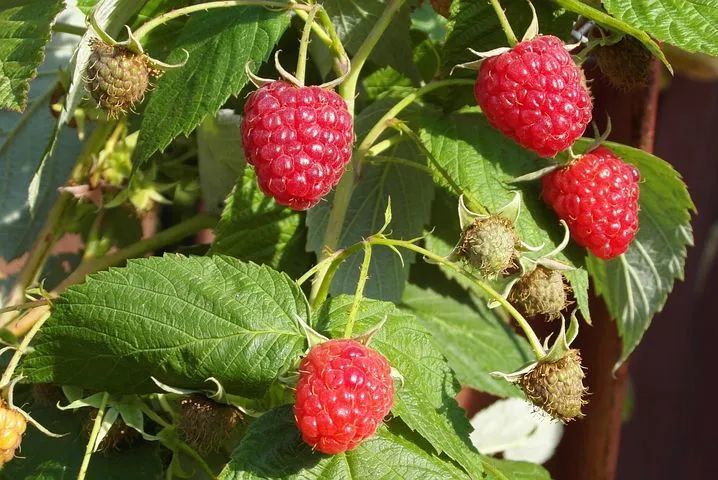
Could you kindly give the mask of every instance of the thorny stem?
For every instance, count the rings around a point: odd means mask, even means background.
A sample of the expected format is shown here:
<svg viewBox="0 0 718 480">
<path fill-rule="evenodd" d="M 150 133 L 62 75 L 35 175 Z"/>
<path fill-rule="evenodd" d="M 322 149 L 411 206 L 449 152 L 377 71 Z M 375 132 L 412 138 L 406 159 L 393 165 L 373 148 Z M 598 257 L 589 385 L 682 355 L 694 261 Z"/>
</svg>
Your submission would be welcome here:
<svg viewBox="0 0 718 480">
<path fill-rule="evenodd" d="M 94 446 L 98 435 L 100 431 L 106 408 L 109 398 L 109 393 L 104 393 L 94 421 L 93 426 L 87 445 L 80 470 L 78 475 L 77 480 L 84 480 L 87 472 L 92 454 L 94 450 Z"/>
<path fill-rule="evenodd" d="M 348 317 L 344 333 L 344 338 L 351 338 L 353 327 L 360 304 L 363 297 L 363 293 L 368 277 L 369 265 L 370 267 L 372 249 L 371 244 L 367 242 L 362 242 L 364 249 L 364 257 L 361 268 L 354 299 Z"/>
<path fill-rule="evenodd" d="M 310 35 L 312 27 L 317 12 L 320 7 L 315 5 L 309 13 L 305 21 L 305 25 L 300 42 L 297 64 L 295 73 L 295 77 L 299 80 L 300 84 L 304 85 L 306 72 L 307 56 L 308 47 L 310 39 Z"/>
<path fill-rule="evenodd" d="M 508 43 L 512 47 L 518 44 L 518 40 L 513 31 L 507 18 L 505 13 L 498 0 L 489 0 L 496 13 L 502 28 L 506 36 Z"/>
<path fill-rule="evenodd" d="M 197 12 L 217 8 L 223 8 L 241 6 L 259 6 L 280 9 L 311 10 L 311 6 L 297 3 L 293 1 L 257 0 L 228 0 L 211 2 L 192 5 L 167 12 L 148 21 L 134 32 L 134 37 L 139 41 L 151 31 L 156 28 L 176 18 Z"/>
</svg>

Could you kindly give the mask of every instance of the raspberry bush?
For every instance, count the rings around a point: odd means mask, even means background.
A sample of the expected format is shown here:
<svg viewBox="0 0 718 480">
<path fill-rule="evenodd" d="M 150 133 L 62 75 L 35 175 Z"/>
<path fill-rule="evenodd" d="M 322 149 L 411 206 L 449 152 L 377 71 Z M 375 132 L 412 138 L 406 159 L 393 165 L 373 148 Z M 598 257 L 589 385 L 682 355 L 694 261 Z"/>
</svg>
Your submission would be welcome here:
<svg viewBox="0 0 718 480">
<path fill-rule="evenodd" d="M 592 85 L 597 75 L 619 74 L 612 52 L 630 55 L 637 78 L 611 78 L 618 88 L 641 92 L 656 85 L 659 68 L 672 71 L 658 43 L 718 55 L 718 39 L 705 34 L 717 20 L 665 4 L 645 19 L 635 0 L 527 2 L 516 0 L 391 1 L 195 1 L 89 0 L 70 5 L 54 1 L 14 1 L 0 9 L 0 108 L 0 163 L 6 179 L 0 191 L 0 286 L 3 372 L 0 383 L 0 479 L 251 479 L 334 478 L 546 480 L 551 474 L 542 466 L 476 439 L 461 390 L 523 400 L 554 428 L 592 420 L 592 366 L 580 353 L 582 323 L 609 321 L 602 313 L 591 315 L 590 291 L 603 301 L 623 347 L 619 356 L 603 360 L 617 368 L 631 355 L 683 271 L 694 207 L 679 174 L 665 161 L 589 127 L 595 115 Z M 475 425 L 521 423 L 528 430 L 526 415 L 505 416 L 492 406 Z"/>
</svg>

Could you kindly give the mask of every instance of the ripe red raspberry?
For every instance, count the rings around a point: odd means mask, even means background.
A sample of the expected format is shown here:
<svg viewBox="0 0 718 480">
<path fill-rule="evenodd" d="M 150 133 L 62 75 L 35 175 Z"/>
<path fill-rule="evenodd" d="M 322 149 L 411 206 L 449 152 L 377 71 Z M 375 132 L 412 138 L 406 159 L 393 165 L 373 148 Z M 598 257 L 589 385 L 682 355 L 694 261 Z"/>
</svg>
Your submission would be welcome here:
<svg viewBox="0 0 718 480">
<path fill-rule="evenodd" d="M 389 363 L 381 354 L 353 340 L 343 339 L 327 341 L 314 347 L 300 364 L 300 378 L 296 389 L 295 419 L 304 441 L 320 452 L 331 454 L 341 453 L 351 449 L 373 434 L 393 405 L 394 387 Z"/>
<path fill-rule="evenodd" d="M 296 210 L 305 210 L 315 205 L 338 183 L 350 158 L 353 139 L 352 120 L 344 100 L 337 93 L 316 86 L 298 87 L 283 81 L 274 81 L 262 87 L 250 95 L 245 106 L 241 130 L 246 159 L 256 170 L 259 185 L 264 193 L 275 198 L 277 202 Z"/>
<path fill-rule="evenodd" d="M 639 172 L 635 167 L 624 162 L 610 150 L 604 147 L 600 147 L 595 150 L 582 156 L 575 162 L 543 177 L 543 198 L 567 224 L 574 240 L 600 258 L 611 259 L 625 252 L 633 239 L 638 229 Z"/>
<path fill-rule="evenodd" d="M 571 146 L 575 140 L 581 136 L 591 119 L 592 102 L 581 68 L 575 64 L 570 54 L 565 50 L 563 42 L 556 37 L 543 35 L 520 43 L 508 52 L 487 59 L 482 62 L 474 88 L 475 97 L 490 124 L 525 148 L 532 150 L 544 157 L 552 157 Z"/>
</svg>

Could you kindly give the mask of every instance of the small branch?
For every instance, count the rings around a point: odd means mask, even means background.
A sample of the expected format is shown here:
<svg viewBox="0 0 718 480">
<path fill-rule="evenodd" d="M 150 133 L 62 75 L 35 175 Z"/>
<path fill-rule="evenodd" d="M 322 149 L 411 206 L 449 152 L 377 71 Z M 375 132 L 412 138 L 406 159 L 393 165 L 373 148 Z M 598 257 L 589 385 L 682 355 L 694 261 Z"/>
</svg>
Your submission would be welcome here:
<svg viewBox="0 0 718 480">
<path fill-rule="evenodd" d="M 68 287 L 82 281 L 88 275 L 120 263 L 128 259 L 141 256 L 146 253 L 176 242 L 201 230 L 213 227 L 217 221 L 216 217 L 206 214 L 199 214 L 191 218 L 160 232 L 153 237 L 139 241 L 110 255 L 93 259 L 81 265 L 56 288 L 56 292 L 61 292 Z"/>
<path fill-rule="evenodd" d="M 364 257 L 361 268 L 354 299 L 347 320 L 347 322 L 344 333 L 344 338 L 351 338 L 353 327 L 360 304 L 363 297 L 363 293 L 368 277 L 368 273 L 371 261 L 372 248 L 370 242 L 362 242 L 364 249 Z"/>
<path fill-rule="evenodd" d="M 206 11 L 210 9 L 243 6 L 260 6 L 278 9 L 288 9 L 305 10 L 309 11 L 312 7 L 308 5 L 296 3 L 292 1 L 254 0 L 227 0 L 225 1 L 219 1 L 203 3 L 189 6 L 170 11 L 156 17 L 146 22 L 134 32 L 134 37 L 139 41 L 151 31 L 156 28 L 176 18 L 200 11 Z"/>
<path fill-rule="evenodd" d="M 489 0 L 496 13 L 502 28 L 506 36 L 508 43 L 512 47 L 519 43 L 517 38 L 514 33 L 507 18 L 505 13 L 498 0 Z"/>
<path fill-rule="evenodd" d="M 405 139 L 399 134 L 376 143 L 370 148 L 369 148 L 365 154 L 365 157 L 374 157 L 382 153 L 393 146 L 401 143 Z"/>
<path fill-rule="evenodd" d="M 94 451 L 94 446 L 97 438 L 100 431 L 106 408 L 109 398 L 109 393 L 104 393 L 94 421 L 93 426 L 87 445 L 83 459 L 77 479 L 78 480 L 84 480 L 87 472 L 92 454 Z"/>
<path fill-rule="evenodd" d="M 86 28 L 81 26 L 77 26 L 61 22 L 56 22 L 52 27 L 52 31 L 59 33 L 64 33 L 78 36 L 82 36 L 86 33 Z"/>
<path fill-rule="evenodd" d="M 295 72 L 295 76 L 303 86 L 305 81 L 307 57 L 308 46 L 310 41 L 310 35 L 312 27 L 314 24 L 315 17 L 320 6 L 315 5 L 309 13 L 305 21 L 305 25 L 300 42 L 296 71 Z"/>
<path fill-rule="evenodd" d="M 50 300 L 42 298 L 44 299 L 41 299 L 24 303 L 10 306 L 0 309 L 0 314 L 13 311 L 25 310 L 48 304 Z"/>
</svg>

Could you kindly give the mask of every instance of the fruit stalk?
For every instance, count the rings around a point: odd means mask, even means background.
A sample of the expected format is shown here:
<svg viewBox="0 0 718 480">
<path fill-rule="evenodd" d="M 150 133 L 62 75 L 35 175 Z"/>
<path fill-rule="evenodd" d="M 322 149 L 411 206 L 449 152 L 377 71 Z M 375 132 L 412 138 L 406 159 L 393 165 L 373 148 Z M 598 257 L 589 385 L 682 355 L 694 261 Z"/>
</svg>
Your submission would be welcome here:
<svg viewBox="0 0 718 480">
<path fill-rule="evenodd" d="M 306 71 L 307 55 L 308 47 L 310 39 L 309 39 L 312 27 L 314 24 L 315 17 L 320 7 L 315 5 L 309 13 L 305 21 L 305 25 L 300 42 L 296 71 L 295 72 L 295 76 L 303 86 L 304 84 Z"/>
<path fill-rule="evenodd" d="M 490 2 L 495 11 L 508 42 L 511 47 L 515 46 L 518 42 L 518 40 L 510 25 L 505 13 L 498 0 L 490 0 Z"/>
<path fill-rule="evenodd" d="M 348 317 L 344 333 L 344 338 L 351 338 L 353 327 L 360 304 L 363 296 L 363 292 L 368 278 L 368 273 L 371 260 L 372 247 L 370 243 L 366 242 L 362 242 L 364 249 L 364 256 L 361 268 L 354 299 Z"/>
</svg>

